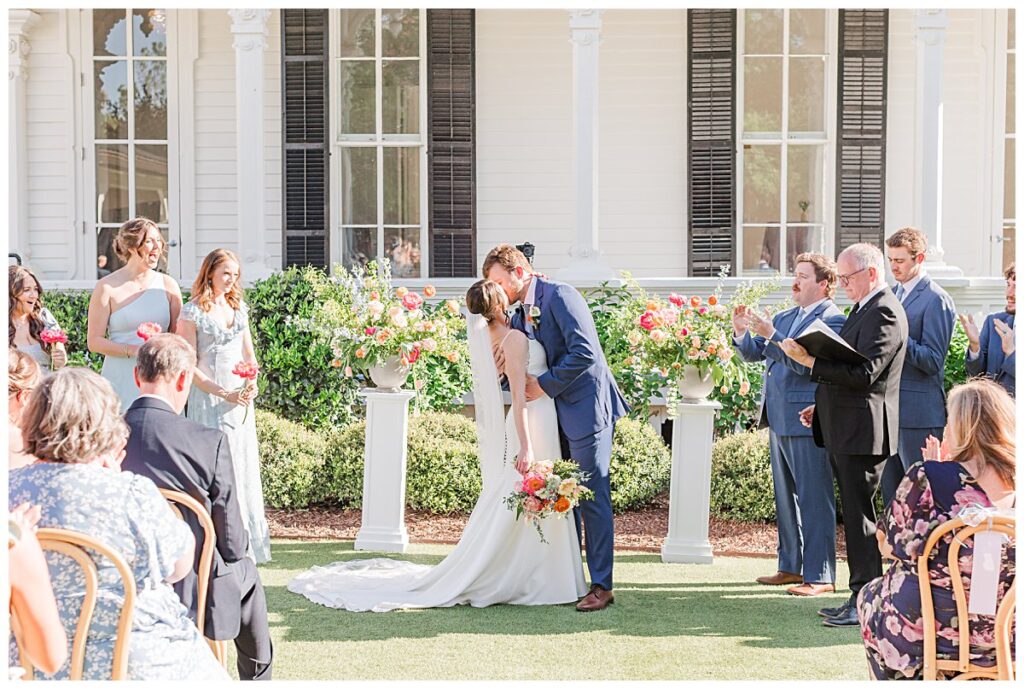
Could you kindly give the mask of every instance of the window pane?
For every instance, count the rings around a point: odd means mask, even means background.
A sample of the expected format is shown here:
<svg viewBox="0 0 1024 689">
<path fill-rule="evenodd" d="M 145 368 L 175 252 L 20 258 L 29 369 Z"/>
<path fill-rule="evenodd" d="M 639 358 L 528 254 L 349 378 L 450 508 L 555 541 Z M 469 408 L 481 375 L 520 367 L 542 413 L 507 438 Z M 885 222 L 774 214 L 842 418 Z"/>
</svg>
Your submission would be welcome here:
<svg viewBox="0 0 1024 689">
<path fill-rule="evenodd" d="M 814 226 L 810 227 L 787 227 L 787 250 L 786 255 L 787 259 L 786 274 L 791 276 L 796 268 L 794 260 L 797 255 L 807 252 L 824 253 L 825 246 L 824 241 L 824 230 L 822 226 Z"/>
<path fill-rule="evenodd" d="M 818 145 L 790 145 L 788 149 L 787 162 L 787 222 L 796 223 L 817 223 L 823 221 L 822 210 L 825 148 Z"/>
<path fill-rule="evenodd" d="M 377 228 L 343 228 L 343 264 L 346 269 L 365 266 L 368 262 L 377 258 L 376 240 Z"/>
<path fill-rule="evenodd" d="M 373 61 L 348 61 L 342 60 L 340 64 L 341 94 L 341 134 L 375 134 L 375 66 Z"/>
<path fill-rule="evenodd" d="M 774 273 L 779 270 L 778 240 L 780 229 L 776 227 L 757 227 L 743 226 L 742 269 L 745 274 L 760 272 Z"/>
<path fill-rule="evenodd" d="M 117 227 L 104 227 L 97 229 L 97 278 L 102 278 L 124 265 L 118 257 L 113 247 L 113 241 L 118 229 Z"/>
<path fill-rule="evenodd" d="M 810 132 L 825 137 L 825 112 L 824 101 L 825 79 L 825 59 L 821 57 L 791 58 L 789 64 L 789 129 L 791 133 Z"/>
<path fill-rule="evenodd" d="M 130 218 L 128 186 L 128 145 L 101 144 L 96 146 L 96 159 L 97 221 L 101 223 L 122 223 Z"/>
<path fill-rule="evenodd" d="M 1002 245 L 1003 247 L 1002 266 L 1007 266 L 1015 260 L 1015 223 L 1005 223 L 1002 232 L 1003 241 Z"/>
<path fill-rule="evenodd" d="M 94 85 L 95 91 L 95 135 L 97 139 L 128 139 L 127 110 L 127 61 L 95 63 Z"/>
<path fill-rule="evenodd" d="M 1015 210 L 1015 139 L 1007 138 L 1005 146 L 1004 175 L 1004 200 L 1003 219 L 1012 219 L 1016 217 Z"/>
<path fill-rule="evenodd" d="M 1011 50 L 1015 50 L 1015 9 L 1011 8 L 1008 11 L 1008 35 L 1007 48 Z"/>
<path fill-rule="evenodd" d="M 383 134 L 413 134 L 419 132 L 419 60 L 390 61 L 385 59 L 382 63 L 382 77 L 383 85 L 382 102 Z"/>
<path fill-rule="evenodd" d="M 781 160 L 781 146 L 748 146 L 744 147 L 743 222 L 762 223 L 780 223 L 780 203 L 781 193 L 780 182 Z"/>
<path fill-rule="evenodd" d="M 824 54 L 826 50 L 826 11 L 818 9 L 806 9 L 802 10 L 792 9 L 789 14 L 790 28 L 790 52 L 796 54 Z"/>
<path fill-rule="evenodd" d="M 392 272 L 392 276 L 396 278 L 407 278 L 420 277 L 420 228 L 384 228 L 384 243 L 386 250 L 386 256 L 390 259 Z"/>
<path fill-rule="evenodd" d="M 340 18 L 341 28 L 341 57 L 375 57 L 375 11 L 371 9 L 342 9 Z"/>
<path fill-rule="evenodd" d="M 133 55 L 138 56 L 166 56 L 167 41 L 166 26 L 166 11 L 162 9 L 134 9 L 133 14 Z"/>
<path fill-rule="evenodd" d="M 782 83 L 783 63 L 782 58 L 744 58 L 744 132 L 781 132 L 782 92 Z"/>
<path fill-rule="evenodd" d="M 414 57 L 419 55 L 419 9 L 383 9 L 381 18 L 382 44 L 383 57 Z"/>
<path fill-rule="evenodd" d="M 407 225 L 419 224 L 419 200 L 420 196 L 419 147 L 384 148 L 384 225 Z"/>
<path fill-rule="evenodd" d="M 126 11 L 122 9 L 93 9 L 93 54 L 99 56 L 123 56 L 127 55 L 126 26 Z"/>
<path fill-rule="evenodd" d="M 134 62 L 135 139 L 167 140 L 167 61 L 138 60 Z"/>
<path fill-rule="evenodd" d="M 377 224 L 377 188 L 376 149 L 371 147 L 344 147 L 342 151 L 341 165 L 342 183 L 342 224 Z"/>
<path fill-rule="evenodd" d="M 136 215 L 144 216 L 158 223 L 168 223 L 168 181 L 167 158 L 168 153 L 166 145 L 136 145 L 135 150 Z"/>
<path fill-rule="evenodd" d="M 744 13 L 745 45 L 744 54 L 781 54 L 783 46 L 783 10 L 746 9 Z"/>
<path fill-rule="evenodd" d="M 1006 95 L 1006 120 L 1005 125 L 1006 133 L 1015 133 L 1015 53 L 1011 53 L 1007 55 L 1007 72 Z"/>
</svg>

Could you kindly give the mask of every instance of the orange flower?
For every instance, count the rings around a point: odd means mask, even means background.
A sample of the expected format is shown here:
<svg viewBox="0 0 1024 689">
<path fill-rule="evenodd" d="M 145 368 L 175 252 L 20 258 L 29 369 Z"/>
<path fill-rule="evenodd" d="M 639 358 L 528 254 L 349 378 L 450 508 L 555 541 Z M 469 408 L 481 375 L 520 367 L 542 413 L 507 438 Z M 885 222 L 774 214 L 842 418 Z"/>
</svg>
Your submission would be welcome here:
<svg viewBox="0 0 1024 689">
<path fill-rule="evenodd" d="M 424 286 L 423 291 L 425 297 L 430 298 L 434 297 L 436 294 L 436 288 L 432 285 L 429 284 Z"/>
<path fill-rule="evenodd" d="M 358 348 L 355 353 L 355 356 L 360 359 L 365 358 L 366 354 L 365 350 L 362 348 Z"/>
<path fill-rule="evenodd" d="M 680 362 L 673 362 L 672 367 L 673 369 L 677 369 L 681 368 L 681 366 Z"/>
<path fill-rule="evenodd" d="M 395 289 L 395 295 L 401 300 L 405 295 L 409 293 L 408 287 L 401 286 Z"/>
<path fill-rule="evenodd" d="M 331 366 L 335 368 L 340 368 L 343 364 L 342 360 L 336 358 L 331 361 Z"/>
<path fill-rule="evenodd" d="M 657 311 L 660 305 L 655 301 L 652 300 L 647 302 L 646 307 L 648 311 Z"/>
<path fill-rule="evenodd" d="M 450 352 L 446 357 L 450 362 L 455 363 L 459 361 L 459 353 L 457 352 Z"/>
<path fill-rule="evenodd" d="M 716 354 L 717 349 L 714 344 L 709 344 L 706 348 L 708 354 L 712 355 Z"/>
<path fill-rule="evenodd" d="M 711 295 L 708 299 L 708 304 L 712 306 L 716 305 L 718 303 L 718 299 L 715 295 Z"/>
<path fill-rule="evenodd" d="M 696 308 L 696 307 L 700 306 L 701 302 L 702 302 L 701 297 L 694 295 L 696 296 L 692 296 L 690 302 L 692 307 Z"/>
<path fill-rule="evenodd" d="M 562 496 L 555 503 L 553 509 L 559 513 L 563 513 L 570 509 L 571 505 L 570 501 L 566 497 Z"/>
</svg>

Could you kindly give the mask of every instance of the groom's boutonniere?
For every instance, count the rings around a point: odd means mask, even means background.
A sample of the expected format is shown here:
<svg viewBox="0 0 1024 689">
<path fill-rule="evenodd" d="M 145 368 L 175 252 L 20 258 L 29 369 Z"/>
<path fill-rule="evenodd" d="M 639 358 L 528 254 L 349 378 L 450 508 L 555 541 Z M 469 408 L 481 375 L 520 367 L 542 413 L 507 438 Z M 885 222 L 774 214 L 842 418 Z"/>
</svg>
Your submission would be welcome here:
<svg viewBox="0 0 1024 689">
<path fill-rule="evenodd" d="M 535 305 L 531 305 L 529 308 L 526 319 L 528 323 L 534 326 L 538 325 L 541 314 L 540 308 Z"/>
</svg>

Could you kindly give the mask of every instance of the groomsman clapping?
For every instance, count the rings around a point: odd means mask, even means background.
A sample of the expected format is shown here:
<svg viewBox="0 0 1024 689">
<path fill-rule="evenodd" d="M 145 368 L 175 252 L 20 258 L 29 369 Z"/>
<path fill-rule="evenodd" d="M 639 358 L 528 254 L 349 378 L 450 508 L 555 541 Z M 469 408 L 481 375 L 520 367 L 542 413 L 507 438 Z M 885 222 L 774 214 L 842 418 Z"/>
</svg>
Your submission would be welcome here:
<svg viewBox="0 0 1024 689">
<path fill-rule="evenodd" d="M 1006 311 L 988 315 L 980 331 L 972 316 L 961 315 L 960 319 L 969 339 L 969 345 L 965 359 L 965 368 L 971 376 L 985 375 L 1003 386 L 1011 396 L 1015 396 L 1015 264 L 1011 263 L 1004 272 L 1006 280 Z"/>
</svg>

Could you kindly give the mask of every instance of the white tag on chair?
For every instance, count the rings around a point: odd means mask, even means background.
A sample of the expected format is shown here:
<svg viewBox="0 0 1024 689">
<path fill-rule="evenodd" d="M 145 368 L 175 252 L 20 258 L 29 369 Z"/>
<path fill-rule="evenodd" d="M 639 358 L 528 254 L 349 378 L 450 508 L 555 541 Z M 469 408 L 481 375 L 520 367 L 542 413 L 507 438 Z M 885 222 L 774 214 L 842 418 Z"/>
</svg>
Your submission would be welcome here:
<svg viewBox="0 0 1024 689">
<path fill-rule="evenodd" d="M 985 615 L 995 615 L 1000 566 L 1002 557 L 1002 545 L 1007 538 L 1003 533 L 991 531 L 984 531 L 974 534 L 973 564 L 968 611 L 970 614 Z"/>
</svg>

